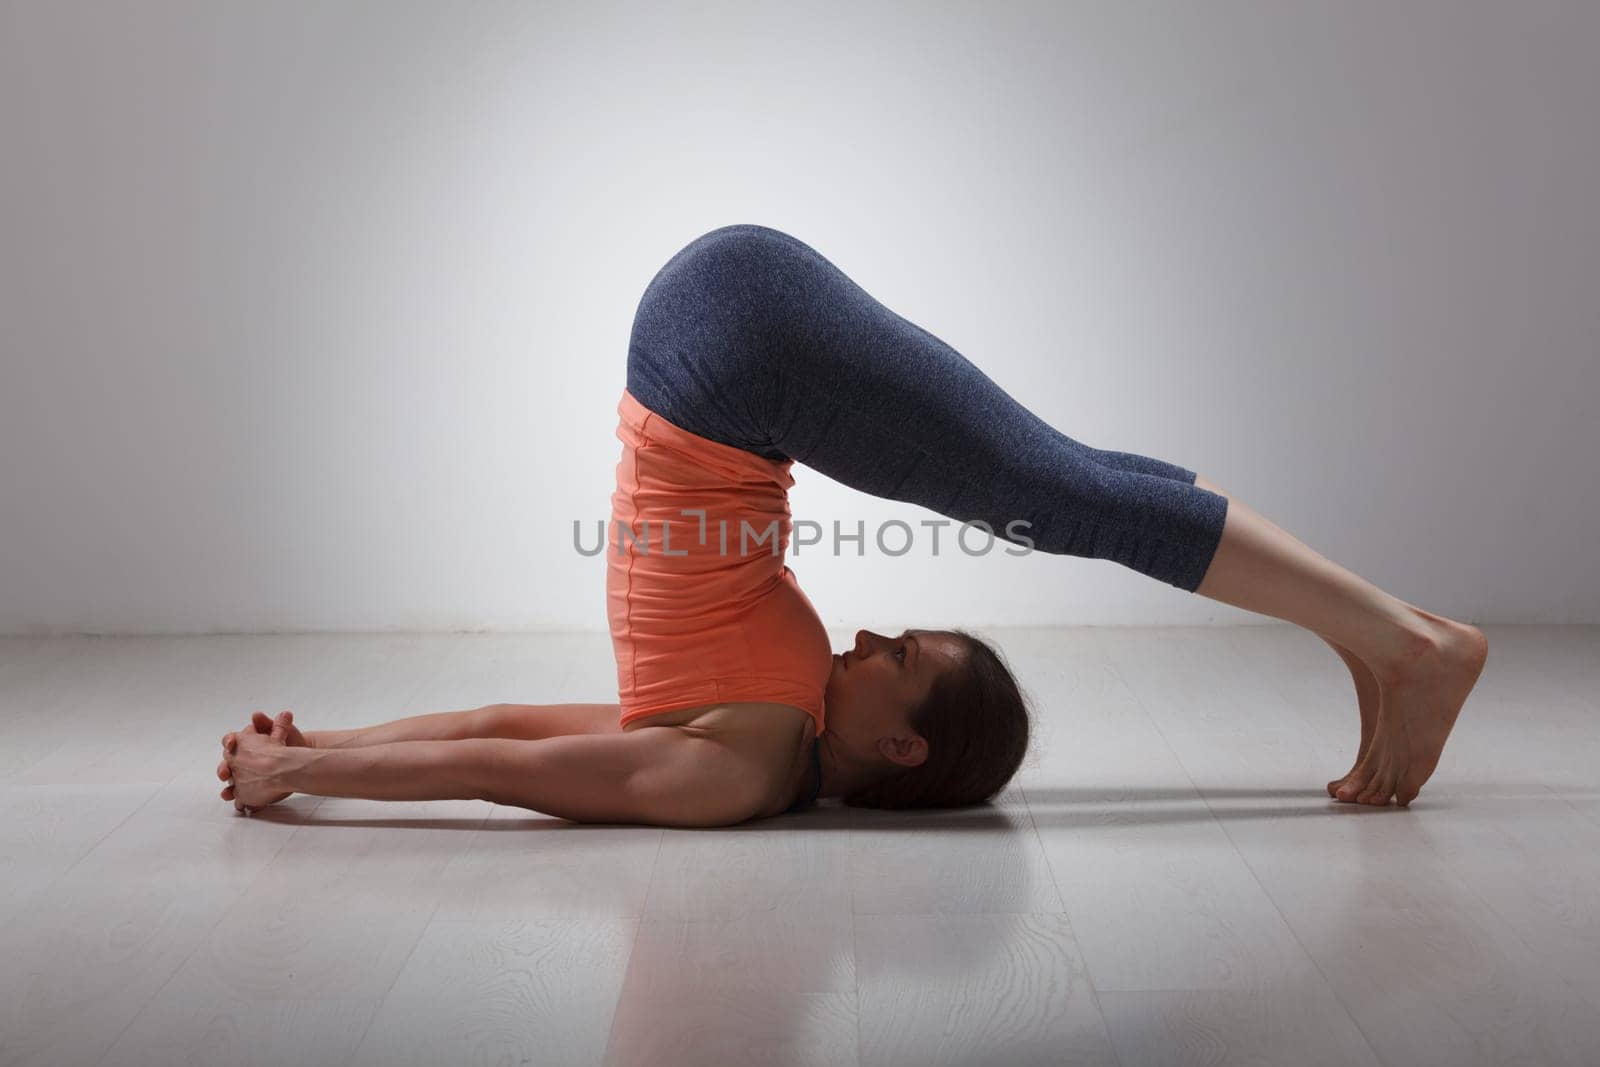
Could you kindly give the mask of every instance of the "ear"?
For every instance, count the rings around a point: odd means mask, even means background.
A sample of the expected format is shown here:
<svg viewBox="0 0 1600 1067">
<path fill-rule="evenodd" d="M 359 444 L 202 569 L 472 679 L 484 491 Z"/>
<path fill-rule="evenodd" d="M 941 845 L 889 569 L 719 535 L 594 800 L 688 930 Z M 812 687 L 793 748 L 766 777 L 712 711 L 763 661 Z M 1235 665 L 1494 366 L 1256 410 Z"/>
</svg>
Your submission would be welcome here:
<svg viewBox="0 0 1600 1067">
<path fill-rule="evenodd" d="M 884 738 L 879 741 L 878 748 L 881 755 L 890 762 L 904 769 L 910 769 L 921 765 L 928 757 L 928 748 L 926 740 L 914 732 L 903 735 Z"/>
</svg>

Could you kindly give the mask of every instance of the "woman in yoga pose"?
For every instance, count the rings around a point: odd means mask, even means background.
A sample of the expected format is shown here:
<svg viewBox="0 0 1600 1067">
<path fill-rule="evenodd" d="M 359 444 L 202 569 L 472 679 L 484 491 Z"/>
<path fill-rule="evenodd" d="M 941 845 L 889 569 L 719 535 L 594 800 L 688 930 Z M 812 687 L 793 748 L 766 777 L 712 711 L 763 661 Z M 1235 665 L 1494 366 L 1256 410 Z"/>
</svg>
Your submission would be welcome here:
<svg viewBox="0 0 1600 1067">
<path fill-rule="evenodd" d="M 783 560 L 791 531 L 787 495 L 795 460 L 866 493 L 919 505 L 1048 553 L 1112 560 L 1160 582 L 1303 626 L 1326 641 L 1353 674 L 1361 735 L 1353 768 L 1326 788 L 1339 801 L 1408 806 L 1429 777 L 1488 653 L 1481 631 L 1405 603 L 1325 558 L 1196 472 L 1154 458 L 1085 446 L 1041 421 L 950 346 L 883 306 L 805 242 L 763 225 L 730 225 L 702 235 L 674 255 L 649 284 L 634 319 L 617 435 L 623 445 L 607 545 L 607 594 L 620 703 L 492 706 L 409 718 L 369 728 L 301 734 L 286 711 L 223 736 L 222 797 L 246 813 L 296 792 L 378 799 L 482 798 L 578 821 L 687 826 L 727 825 L 797 809 L 824 795 L 875 808 L 952 807 L 987 801 L 1012 778 L 1027 748 L 1030 720 L 1025 698 L 996 650 L 965 630 L 907 630 L 894 637 L 860 630 L 848 652 L 832 654 L 823 626 Z"/>
</svg>

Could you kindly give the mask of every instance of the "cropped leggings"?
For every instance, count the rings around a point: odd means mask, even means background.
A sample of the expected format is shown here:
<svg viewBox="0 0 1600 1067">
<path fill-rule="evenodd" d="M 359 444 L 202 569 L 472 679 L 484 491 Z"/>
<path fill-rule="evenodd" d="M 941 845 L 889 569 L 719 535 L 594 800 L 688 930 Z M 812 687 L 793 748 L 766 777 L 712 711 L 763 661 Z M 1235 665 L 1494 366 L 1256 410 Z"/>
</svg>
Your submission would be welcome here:
<svg viewBox="0 0 1600 1067">
<path fill-rule="evenodd" d="M 758 225 L 730 225 L 701 235 L 675 254 L 651 280 L 637 309 L 629 345 L 626 387 L 645 406 L 692 433 L 778 461 L 792 459 L 862 492 L 918 505 L 960 522 L 983 522 L 1001 540 L 1014 528 L 1044 552 L 1109 560 L 1190 592 L 1200 585 L 1221 538 L 1228 499 L 1194 485 L 1195 472 L 1160 459 L 1090 447 L 1057 431 L 1018 402 L 955 349 L 881 304 L 809 245 L 783 232 Z"/>
</svg>

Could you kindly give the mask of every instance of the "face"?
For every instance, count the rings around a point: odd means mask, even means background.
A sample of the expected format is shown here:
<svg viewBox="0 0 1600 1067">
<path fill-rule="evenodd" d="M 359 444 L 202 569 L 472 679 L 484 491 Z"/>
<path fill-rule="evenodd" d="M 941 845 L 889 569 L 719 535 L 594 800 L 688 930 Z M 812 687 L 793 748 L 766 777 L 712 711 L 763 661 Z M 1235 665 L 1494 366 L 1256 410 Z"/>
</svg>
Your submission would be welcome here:
<svg viewBox="0 0 1600 1067">
<path fill-rule="evenodd" d="M 895 638 L 865 630 L 857 631 L 854 648 L 836 655 L 825 695 L 826 729 L 847 745 L 863 752 L 874 751 L 887 761 L 908 766 L 918 765 L 926 758 L 927 744 L 910 726 L 910 713 L 926 699 L 937 676 L 961 663 L 966 652 L 959 638 L 937 631 L 907 630 Z"/>
</svg>

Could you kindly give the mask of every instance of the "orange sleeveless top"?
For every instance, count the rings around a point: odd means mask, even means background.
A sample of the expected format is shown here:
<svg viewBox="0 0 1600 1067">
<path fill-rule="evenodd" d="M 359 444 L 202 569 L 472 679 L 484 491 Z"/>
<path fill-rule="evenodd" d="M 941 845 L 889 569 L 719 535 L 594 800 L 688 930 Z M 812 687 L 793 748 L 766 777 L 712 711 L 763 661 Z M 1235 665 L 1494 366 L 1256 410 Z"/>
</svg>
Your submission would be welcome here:
<svg viewBox="0 0 1600 1067">
<path fill-rule="evenodd" d="M 619 402 L 617 437 L 623 442 L 606 541 L 608 614 L 617 668 L 622 724 L 657 713 L 717 702 L 774 702 L 800 707 L 813 717 L 817 735 L 825 728 L 824 692 L 834 664 L 831 644 L 818 614 L 784 561 L 792 529 L 788 498 L 793 460 L 776 461 L 690 433 L 649 409 L 625 389 Z"/>
</svg>

